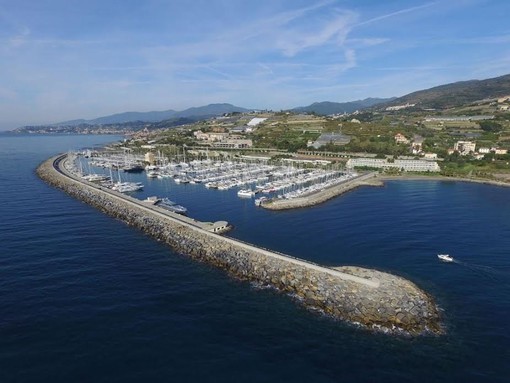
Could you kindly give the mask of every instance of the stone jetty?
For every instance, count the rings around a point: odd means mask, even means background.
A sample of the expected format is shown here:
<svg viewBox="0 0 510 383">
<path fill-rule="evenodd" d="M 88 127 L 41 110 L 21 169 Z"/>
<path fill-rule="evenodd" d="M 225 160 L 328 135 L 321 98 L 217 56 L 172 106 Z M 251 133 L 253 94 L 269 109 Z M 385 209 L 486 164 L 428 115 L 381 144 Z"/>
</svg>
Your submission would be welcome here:
<svg viewBox="0 0 510 383">
<path fill-rule="evenodd" d="M 369 172 L 371 173 L 364 174 L 336 185 L 317 191 L 305 196 L 289 199 L 271 199 L 261 202 L 261 207 L 271 210 L 284 210 L 307 207 L 317 205 L 356 188 L 362 186 L 381 186 L 384 184 L 375 178 L 379 172 Z"/>
<path fill-rule="evenodd" d="M 95 207 L 109 215 L 140 229 L 149 235 L 169 245 L 177 252 L 218 267 L 228 272 L 233 277 L 270 286 L 296 297 L 307 307 L 319 310 L 335 318 L 359 324 L 371 328 L 392 332 L 403 332 L 414 335 L 426 333 L 442 333 L 442 328 L 438 310 L 431 296 L 406 279 L 390 274 L 368 269 L 346 266 L 335 269 L 321 266 L 310 262 L 261 248 L 220 235 L 197 224 L 191 219 L 187 221 L 144 204 L 140 201 L 84 181 L 61 166 L 66 159 L 63 155 L 46 161 L 37 168 L 38 176 L 49 184 L 62 190 L 70 195 Z"/>
</svg>

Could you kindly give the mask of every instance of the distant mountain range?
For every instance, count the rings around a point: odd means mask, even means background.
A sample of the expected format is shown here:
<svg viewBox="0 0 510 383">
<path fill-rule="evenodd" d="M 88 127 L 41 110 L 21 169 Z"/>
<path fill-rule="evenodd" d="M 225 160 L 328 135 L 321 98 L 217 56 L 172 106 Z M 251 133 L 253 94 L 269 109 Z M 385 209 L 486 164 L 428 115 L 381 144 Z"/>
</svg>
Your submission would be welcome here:
<svg viewBox="0 0 510 383">
<path fill-rule="evenodd" d="M 474 80 L 457 82 L 439 86 L 424 90 L 417 91 L 395 99 L 387 103 L 381 104 L 383 107 L 389 106 L 409 104 L 416 104 L 417 107 L 426 108 L 444 109 L 469 104 L 478 101 L 490 98 L 495 98 L 510 95 L 510 74 L 498 77 L 482 80 Z"/>
<path fill-rule="evenodd" d="M 369 108 L 376 105 L 390 102 L 396 98 L 365 98 L 367 99 L 341 103 L 333 102 L 317 102 L 310 105 L 291 109 L 292 112 L 301 113 L 314 113 L 320 115 L 328 115 L 348 113 L 352 113 L 358 110 Z"/>
<path fill-rule="evenodd" d="M 51 125 L 60 126 L 98 125 L 120 124 L 137 121 L 150 123 L 171 120 L 180 120 L 193 121 L 236 112 L 247 112 L 252 110 L 226 103 L 220 103 L 218 104 L 210 104 L 206 106 L 188 108 L 182 111 L 169 110 L 163 111 L 139 112 L 127 112 L 115 114 L 88 120 L 84 119 L 79 119 L 61 122 Z M 393 99 L 371 98 L 366 98 L 368 99 L 342 103 L 330 102 L 318 102 L 307 106 L 291 109 L 292 112 L 301 113 L 315 113 L 319 115 L 326 115 L 347 113 L 351 113 L 357 110 L 363 109 L 392 100 Z"/>
<path fill-rule="evenodd" d="M 351 113 L 357 110 L 372 109 L 383 109 L 389 106 L 409 104 L 416 104 L 416 108 L 427 108 L 442 109 L 469 104 L 482 100 L 510 95 L 510 74 L 494 78 L 483 80 L 474 80 L 452 83 L 414 92 L 398 98 L 369 98 L 362 100 L 341 103 L 335 102 L 317 102 L 310 105 L 291 109 L 289 111 L 297 113 L 314 113 L 320 115 Z M 151 123 L 155 129 L 161 126 L 176 126 L 230 113 L 243 113 L 251 110 L 226 103 L 219 103 L 198 107 L 194 107 L 181 111 L 172 110 L 145 112 L 128 112 L 110 115 L 89 120 L 82 119 L 69 121 L 43 126 L 22 127 L 14 130 L 16 132 L 34 132 L 39 130 L 50 131 L 60 131 L 54 128 L 68 127 L 118 125 L 118 129 L 141 129 L 144 123 Z"/>
<path fill-rule="evenodd" d="M 129 122 L 137 121 L 148 122 L 157 122 L 166 120 L 191 119 L 193 120 L 218 116 L 228 113 L 239 112 L 246 112 L 250 110 L 225 103 L 220 104 L 210 104 L 206 106 L 189 108 L 182 111 L 169 110 L 163 111 L 139 112 L 126 112 L 97 118 L 89 120 L 81 119 L 74 120 L 57 123 L 52 125 L 78 126 L 83 124 L 96 125 L 119 124 Z"/>
</svg>

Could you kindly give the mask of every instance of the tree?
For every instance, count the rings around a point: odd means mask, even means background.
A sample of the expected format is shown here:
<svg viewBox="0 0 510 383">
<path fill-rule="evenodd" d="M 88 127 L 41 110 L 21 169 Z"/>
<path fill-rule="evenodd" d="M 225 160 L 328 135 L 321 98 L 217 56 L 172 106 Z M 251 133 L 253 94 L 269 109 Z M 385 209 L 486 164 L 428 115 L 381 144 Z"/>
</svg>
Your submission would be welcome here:
<svg viewBox="0 0 510 383">
<path fill-rule="evenodd" d="M 503 128 L 499 122 L 488 120 L 486 121 L 481 121 L 479 122 L 480 128 L 486 132 L 500 132 Z"/>
</svg>

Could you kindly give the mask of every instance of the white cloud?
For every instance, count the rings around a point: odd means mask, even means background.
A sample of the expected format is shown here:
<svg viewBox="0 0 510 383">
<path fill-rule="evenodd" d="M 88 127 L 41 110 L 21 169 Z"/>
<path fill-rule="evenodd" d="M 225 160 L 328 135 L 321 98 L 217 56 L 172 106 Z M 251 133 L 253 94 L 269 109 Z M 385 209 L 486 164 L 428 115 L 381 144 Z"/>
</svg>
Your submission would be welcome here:
<svg viewBox="0 0 510 383">
<path fill-rule="evenodd" d="M 403 9 L 386 14 L 369 19 L 361 22 L 356 25 L 356 27 L 363 26 L 374 23 L 379 21 L 409 13 L 418 11 L 424 9 L 429 8 L 438 4 L 437 2 L 431 2 L 425 4 L 404 9 Z"/>
<path fill-rule="evenodd" d="M 318 24 L 316 28 L 309 28 L 303 31 L 296 29 L 292 29 L 281 36 L 277 44 L 287 56 L 293 56 L 302 51 L 309 48 L 322 46 L 329 43 L 333 44 L 339 47 L 343 46 L 346 38 L 358 16 L 354 12 L 348 11 L 342 11 L 331 20 L 326 22 L 322 25 Z"/>
</svg>

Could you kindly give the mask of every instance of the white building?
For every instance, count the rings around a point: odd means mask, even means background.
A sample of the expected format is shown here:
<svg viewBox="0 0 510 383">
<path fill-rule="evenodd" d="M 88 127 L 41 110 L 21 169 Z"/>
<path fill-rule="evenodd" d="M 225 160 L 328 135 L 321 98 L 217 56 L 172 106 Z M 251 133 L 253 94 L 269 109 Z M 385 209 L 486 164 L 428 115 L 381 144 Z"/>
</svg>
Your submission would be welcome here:
<svg viewBox="0 0 510 383">
<path fill-rule="evenodd" d="M 436 160 L 438 158 L 437 153 L 425 153 L 424 155 L 424 159 L 427 160 Z"/>
<path fill-rule="evenodd" d="M 258 125 L 268 119 L 266 118 L 253 118 L 246 124 L 249 126 L 253 127 Z"/>
<path fill-rule="evenodd" d="M 144 156 L 145 163 L 146 162 L 150 164 L 150 165 L 154 165 L 155 163 L 155 157 L 154 153 L 150 152 L 147 152 Z"/>
<path fill-rule="evenodd" d="M 347 161 L 346 167 L 351 169 L 358 167 L 364 167 L 382 169 L 394 169 L 413 172 L 440 172 L 440 167 L 436 161 L 412 160 L 395 160 L 390 163 L 387 159 L 367 158 L 352 158 Z"/>
<path fill-rule="evenodd" d="M 236 149 L 252 148 L 253 144 L 251 139 L 237 139 L 229 138 L 231 139 L 226 139 L 222 141 L 216 142 L 213 143 L 213 147 L 217 148 Z"/>
<path fill-rule="evenodd" d="M 194 134 L 194 135 L 197 140 L 209 141 L 210 142 L 221 141 L 227 138 L 230 135 L 227 133 L 219 133 L 213 132 L 209 133 L 205 133 L 199 130 L 192 133 Z"/>
<path fill-rule="evenodd" d="M 504 155 L 502 154 L 507 154 L 508 152 L 508 150 L 506 149 L 496 148 L 492 148 L 492 150 L 495 154 Z"/>
<path fill-rule="evenodd" d="M 475 142 L 467 141 L 458 141 L 458 142 L 454 144 L 454 150 L 458 152 L 462 155 L 468 155 L 475 152 L 476 144 Z"/>
</svg>

